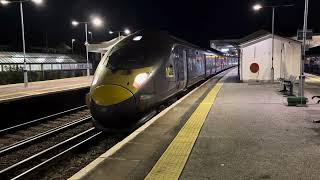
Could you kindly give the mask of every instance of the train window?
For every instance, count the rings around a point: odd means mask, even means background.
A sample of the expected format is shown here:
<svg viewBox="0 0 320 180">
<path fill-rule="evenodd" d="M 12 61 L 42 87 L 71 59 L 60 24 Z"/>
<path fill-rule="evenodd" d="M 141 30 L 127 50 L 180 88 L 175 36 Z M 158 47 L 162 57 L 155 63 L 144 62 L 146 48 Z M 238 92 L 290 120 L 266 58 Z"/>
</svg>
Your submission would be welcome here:
<svg viewBox="0 0 320 180">
<path fill-rule="evenodd" d="M 172 64 L 171 64 L 167 67 L 166 68 L 166 77 L 169 78 L 173 78 L 174 76 L 174 68 Z"/>
</svg>

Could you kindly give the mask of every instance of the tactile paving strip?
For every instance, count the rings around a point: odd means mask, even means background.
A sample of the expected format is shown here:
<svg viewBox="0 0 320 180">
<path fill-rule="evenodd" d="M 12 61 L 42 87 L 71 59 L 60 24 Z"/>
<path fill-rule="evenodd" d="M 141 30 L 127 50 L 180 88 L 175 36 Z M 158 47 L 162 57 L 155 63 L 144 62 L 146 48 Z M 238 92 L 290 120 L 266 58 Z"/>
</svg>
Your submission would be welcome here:
<svg viewBox="0 0 320 180">
<path fill-rule="evenodd" d="M 214 103 L 217 96 L 220 90 L 223 85 L 222 80 L 220 80 L 200 104 L 199 106 L 191 116 L 175 138 L 171 143 L 167 149 L 154 166 L 145 179 L 149 180 L 154 179 L 178 179 L 181 174 L 190 154 L 199 134 L 202 127 L 211 108 Z"/>
</svg>

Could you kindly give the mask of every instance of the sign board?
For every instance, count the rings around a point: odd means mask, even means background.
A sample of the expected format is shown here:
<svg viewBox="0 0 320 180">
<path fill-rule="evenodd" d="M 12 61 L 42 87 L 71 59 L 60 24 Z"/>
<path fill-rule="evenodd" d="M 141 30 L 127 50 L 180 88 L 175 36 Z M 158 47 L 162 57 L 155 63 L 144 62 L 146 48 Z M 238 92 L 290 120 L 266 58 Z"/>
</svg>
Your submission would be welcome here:
<svg viewBox="0 0 320 180">
<path fill-rule="evenodd" d="M 312 40 L 313 35 L 313 31 L 309 29 L 308 29 L 306 33 L 306 40 Z M 303 30 L 298 30 L 297 33 L 297 40 L 303 40 Z"/>
</svg>

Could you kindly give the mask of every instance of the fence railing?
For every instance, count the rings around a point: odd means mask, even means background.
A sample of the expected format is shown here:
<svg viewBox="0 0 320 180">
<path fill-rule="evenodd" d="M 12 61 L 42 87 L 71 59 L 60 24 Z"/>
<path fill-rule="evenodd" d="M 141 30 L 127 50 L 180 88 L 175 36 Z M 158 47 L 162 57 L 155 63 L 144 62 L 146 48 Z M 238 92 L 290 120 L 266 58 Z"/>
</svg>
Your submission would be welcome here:
<svg viewBox="0 0 320 180">
<path fill-rule="evenodd" d="M 60 71 L 73 70 L 83 70 L 87 69 L 87 63 L 49 63 L 45 64 L 35 63 L 27 63 L 26 67 L 27 71 L 57 71 L 62 70 Z M 24 65 L 25 64 L 8 63 L 4 64 L 0 63 L 0 72 L 6 72 L 19 71 L 23 71 Z M 92 69 L 92 65 L 93 64 L 89 63 L 89 69 Z"/>
</svg>

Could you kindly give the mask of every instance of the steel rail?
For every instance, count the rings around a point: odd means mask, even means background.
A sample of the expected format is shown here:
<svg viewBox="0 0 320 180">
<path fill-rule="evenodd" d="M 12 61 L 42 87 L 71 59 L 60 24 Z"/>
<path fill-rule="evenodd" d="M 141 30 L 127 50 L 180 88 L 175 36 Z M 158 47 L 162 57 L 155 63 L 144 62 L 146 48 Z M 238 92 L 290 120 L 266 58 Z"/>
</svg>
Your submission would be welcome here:
<svg viewBox="0 0 320 180">
<path fill-rule="evenodd" d="M 0 130 L 0 134 L 2 134 L 17 130 L 23 127 L 24 127 L 37 123 L 48 120 L 52 118 L 54 118 L 68 113 L 76 111 L 87 107 L 86 106 L 85 104 L 84 106 L 82 106 L 71 109 L 61 112 L 47 116 L 30 121 L 21 124 L 15 125 L 14 126 L 3 129 Z"/>
<path fill-rule="evenodd" d="M 80 124 L 91 120 L 92 116 L 88 116 L 80 119 L 55 128 L 42 133 L 36 135 L 20 141 L 16 143 L 9 145 L 0 149 L 0 156 L 2 156 L 7 153 L 14 151 L 26 145 L 36 141 L 42 138 L 44 138 L 55 134 L 61 131 L 68 129 L 72 127 Z"/>
<path fill-rule="evenodd" d="M 0 176 L 4 176 L 5 173 L 9 173 L 14 171 L 18 168 L 33 160 L 35 160 L 41 158 L 45 155 L 53 151 L 66 146 L 74 141 L 79 139 L 97 130 L 93 127 L 72 137 L 49 148 L 42 151 L 27 158 L 0 171 Z M 12 179 L 17 179 L 21 178 L 31 172 L 53 160 L 61 156 L 79 146 L 100 135 L 103 132 L 99 131 L 101 132 L 98 132 L 86 139 L 55 155 L 35 166 L 34 166 L 26 171 L 15 177 Z"/>
</svg>

